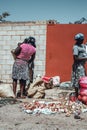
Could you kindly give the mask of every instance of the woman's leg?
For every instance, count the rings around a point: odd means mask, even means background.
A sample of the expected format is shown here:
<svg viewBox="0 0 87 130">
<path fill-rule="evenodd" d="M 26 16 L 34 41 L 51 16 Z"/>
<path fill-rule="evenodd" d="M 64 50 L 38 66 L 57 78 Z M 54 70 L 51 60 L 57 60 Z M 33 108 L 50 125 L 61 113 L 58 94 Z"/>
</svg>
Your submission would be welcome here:
<svg viewBox="0 0 87 130">
<path fill-rule="evenodd" d="M 24 92 L 26 84 L 26 81 L 22 79 L 20 81 L 20 89 L 21 97 L 24 97 Z"/>
<path fill-rule="evenodd" d="M 79 90 L 76 86 L 75 89 L 75 93 L 77 99 L 78 97 L 78 90 Z"/>
<path fill-rule="evenodd" d="M 13 79 L 13 91 L 16 97 L 16 93 L 17 85 L 17 79 Z"/>
<path fill-rule="evenodd" d="M 33 79 L 34 71 L 34 61 L 33 61 L 28 65 L 29 67 L 29 73 L 30 83 L 33 83 Z"/>
<path fill-rule="evenodd" d="M 33 69 L 31 68 L 29 68 L 29 71 L 30 83 L 33 83 Z"/>
</svg>

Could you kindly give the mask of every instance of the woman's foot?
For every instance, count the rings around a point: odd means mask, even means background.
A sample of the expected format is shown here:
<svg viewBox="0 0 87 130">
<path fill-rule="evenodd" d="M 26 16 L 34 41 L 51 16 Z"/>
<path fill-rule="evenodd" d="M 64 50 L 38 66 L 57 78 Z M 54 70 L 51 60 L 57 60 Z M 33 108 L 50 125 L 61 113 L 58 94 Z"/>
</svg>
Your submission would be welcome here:
<svg viewBox="0 0 87 130">
<path fill-rule="evenodd" d="M 21 95 L 17 98 L 24 99 L 27 97 L 25 95 Z"/>
</svg>

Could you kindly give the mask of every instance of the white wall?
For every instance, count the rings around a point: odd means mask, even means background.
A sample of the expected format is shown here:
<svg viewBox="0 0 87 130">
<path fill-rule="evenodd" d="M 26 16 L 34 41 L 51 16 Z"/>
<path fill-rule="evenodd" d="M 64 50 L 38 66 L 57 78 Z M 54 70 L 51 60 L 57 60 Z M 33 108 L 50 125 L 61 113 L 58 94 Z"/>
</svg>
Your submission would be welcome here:
<svg viewBox="0 0 87 130">
<path fill-rule="evenodd" d="M 11 83 L 12 81 L 12 77 L 11 79 L 12 73 L 12 67 L 14 60 L 10 52 L 10 51 L 16 47 L 18 42 L 22 42 L 26 37 L 33 36 L 36 38 L 37 51 L 36 53 L 35 64 L 34 77 L 36 77 L 36 75 L 40 74 L 41 76 L 45 74 L 45 66 L 46 50 L 46 29 L 47 31 L 46 26 L 47 28 L 46 23 L 47 22 L 42 21 L 43 22 L 18 22 L 14 23 L 16 22 L 8 23 L 0 23 L 0 81 L 6 82 L 7 83 Z"/>
</svg>

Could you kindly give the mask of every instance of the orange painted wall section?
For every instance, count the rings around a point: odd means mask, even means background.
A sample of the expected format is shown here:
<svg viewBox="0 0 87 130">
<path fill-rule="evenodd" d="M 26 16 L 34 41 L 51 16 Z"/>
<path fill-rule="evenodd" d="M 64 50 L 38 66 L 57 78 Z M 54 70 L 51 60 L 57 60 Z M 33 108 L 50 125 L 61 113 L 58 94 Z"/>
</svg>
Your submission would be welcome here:
<svg viewBox="0 0 87 130">
<path fill-rule="evenodd" d="M 47 27 L 47 36 L 46 53 L 46 76 L 50 77 L 53 76 L 60 76 L 60 80 L 63 82 L 64 81 L 70 81 L 71 79 L 71 74 L 73 61 L 73 57 L 72 48 L 75 42 L 74 38 L 75 34 L 80 33 L 80 32 L 84 34 L 85 36 L 84 42 L 86 43 L 87 39 L 87 24 L 48 24 Z"/>
</svg>

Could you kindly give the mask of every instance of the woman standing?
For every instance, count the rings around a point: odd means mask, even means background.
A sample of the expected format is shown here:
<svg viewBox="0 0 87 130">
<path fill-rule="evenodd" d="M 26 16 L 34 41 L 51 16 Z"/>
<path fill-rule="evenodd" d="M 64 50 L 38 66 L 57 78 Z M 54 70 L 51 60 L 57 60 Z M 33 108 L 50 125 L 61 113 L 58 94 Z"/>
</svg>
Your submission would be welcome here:
<svg viewBox="0 0 87 130">
<path fill-rule="evenodd" d="M 84 34 L 80 33 L 79 33 L 75 35 L 75 41 L 76 41 L 73 47 L 73 60 L 74 62 L 72 66 L 72 87 L 76 88 L 75 89 L 76 97 L 78 97 L 79 87 L 79 79 L 84 76 L 86 75 L 85 64 L 85 63 L 87 59 L 86 48 L 84 42 L 83 44 L 84 38 Z"/>
<path fill-rule="evenodd" d="M 34 74 L 34 64 L 35 56 L 36 54 L 34 52 L 34 54 L 29 61 L 29 66 L 28 64 L 29 70 L 30 83 L 33 83 L 33 80 L 34 76 L 33 78 Z M 32 46 L 36 48 L 36 42 L 35 44 L 36 41 L 34 37 L 29 37 L 28 39 L 28 43 L 32 45 Z"/>
<path fill-rule="evenodd" d="M 36 51 L 35 47 L 34 47 L 31 45 L 27 43 L 21 43 L 23 44 L 19 44 L 21 45 L 19 46 L 15 49 L 14 54 L 16 55 L 16 59 L 13 65 L 12 73 L 13 85 L 13 91 L 16 97 L 17 82 L 19 79 L 20 87 L 20 93 L 21 93 L 20 97 L 23 98 L 24 97 L 23 92 L 24 89 L 26 85 L 26 81 L 30 78 L 29 77 L 28 62 L 31 57 Z"/>
</svg>

